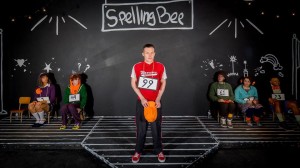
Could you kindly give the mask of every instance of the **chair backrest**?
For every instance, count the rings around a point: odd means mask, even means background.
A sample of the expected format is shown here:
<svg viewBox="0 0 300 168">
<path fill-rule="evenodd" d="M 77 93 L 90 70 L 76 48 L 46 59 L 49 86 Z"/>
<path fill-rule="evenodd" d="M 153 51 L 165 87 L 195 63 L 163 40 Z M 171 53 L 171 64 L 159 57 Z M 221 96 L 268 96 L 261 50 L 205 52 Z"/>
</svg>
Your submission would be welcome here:
<svg viewBox="0 0 300 168">
<path fill-rule="evenodd" d="M 22 104 L 30 104 L 31 97 L 19 97 L 19 102 L 20 106 Z"/>
</svg>

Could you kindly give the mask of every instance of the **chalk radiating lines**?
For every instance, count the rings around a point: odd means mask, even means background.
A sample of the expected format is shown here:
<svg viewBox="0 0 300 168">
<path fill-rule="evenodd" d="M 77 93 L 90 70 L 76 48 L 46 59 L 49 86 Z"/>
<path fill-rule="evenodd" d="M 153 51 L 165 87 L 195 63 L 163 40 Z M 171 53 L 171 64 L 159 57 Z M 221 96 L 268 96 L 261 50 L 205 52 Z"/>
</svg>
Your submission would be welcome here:
<svg viewBox="0 0 300 168">
<path fill-rule="evenodd" d="M 250 25 L 252 25 L 259 33 L 264 34 L 259 28 L 256 28 L 258 27 L 254 25 L 250 20 L 246 19 L 246 21 L 248 21 Z"/>
<path fill-rule="evenodd" d="M 45 20 L 48 16 L 47 14 L 46 16 L 45 16 L 36 23 L 31 29 L 31 31 L 32 31 Z M 73 17 L 69 15 L 68 14 L 68 18 L 69 18 L 78 24 L 85 29 L 86 29 L 88 28 L 76 19 Z M 56 35 L 60 34 L 59 33 L 59 16 L 56 16 L 55 19 L 56 19 L 55 23 L 56 25 L 55 24 L 56 30 Z M 64 23 L 66 22 L 64 18 L 65 17 L 61 17 L 62 22 Z M 51 23 L 52 21 L 52 17 L 50 17 L 48 22 Z"/>
<path fill-rule="evenodd" d="M 228 19 L 226 19 L 220 24 L 211 32 L 210 33 L 209 35 L 213 34 L 217 29 L 225 23 Z"/>
<path fill-rule="evenodd" d="M 235 17 L 235 38 L 237 38 L 237 19 Z"/>
<path fill-rule="evenodd" d="M 88 28 L 85 26 L 77 20 L 71 16 L 69 14 L 68 17 L 73 20 L 81 26 L 86 29 Z"/>
<path fill-rule="evenodd" d="M 58 35 L 58 25 L 59 21 L 58 20 L 58 16 L 56 16 L 56 35 Z"/>
<path fill-rule="evenodd" d="M 234 20 L 234 37 L 237 38 L 237 35 L 238 21 L 236 17 Z M 265 34 L 256 26 L 248 19 L 246 19 L 247 22 L 261 34 Z M 225 19 L 222 23 L 217 26 L 213 31 L 208 34 L 211 35 L 225 23 L 228 19 Z M 240 24 L 243 29 L 246 26 L 241 22 L 243 21 L 239 21 Z M 227 24 L 228 29 L 231 25 L 232 21 L 229 21 L 228 26 Z"/>
<path fill-rule="evenodd" d="M 31 31 L 33 31 L 36 27 L 37 26 L 47 18 L 47 15 L 45 16 L 41 19 L 32 27 Z"/>
</svg>

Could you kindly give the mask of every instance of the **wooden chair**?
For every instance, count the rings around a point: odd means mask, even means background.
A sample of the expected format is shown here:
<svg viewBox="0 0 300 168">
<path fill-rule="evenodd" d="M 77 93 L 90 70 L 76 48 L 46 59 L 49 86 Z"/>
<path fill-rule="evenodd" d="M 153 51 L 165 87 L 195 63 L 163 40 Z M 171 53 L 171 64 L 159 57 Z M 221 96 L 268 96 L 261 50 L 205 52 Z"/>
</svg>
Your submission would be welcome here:
<svg viewBox="0 0 300 168">
<path fill-rule="evenodd" d="M 26 110 L 28 110 L 28 104 L 30 103 L 31 97 L 19 97 L 19 108 L 17 109 L 10 110 L 10 124 L 12 120 L 12 114 L 14 113 L 19 115 L 20 116 L 20 120 L 22 124 L 22 120 L 23 112 Z M 24 106 L 22 109 L 22 106 L 26 105 L 27 105 L 25 109 Z"/>
</svg>

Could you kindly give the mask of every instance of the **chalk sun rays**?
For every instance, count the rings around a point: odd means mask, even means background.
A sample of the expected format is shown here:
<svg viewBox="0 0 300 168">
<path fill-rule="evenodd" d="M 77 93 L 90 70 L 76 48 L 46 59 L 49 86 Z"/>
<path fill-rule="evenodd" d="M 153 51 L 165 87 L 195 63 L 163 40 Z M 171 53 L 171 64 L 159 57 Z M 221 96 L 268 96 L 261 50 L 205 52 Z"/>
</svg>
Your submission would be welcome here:
<svg viewBox="0 0 300 168">
<path fill-rule="evenodd" d="M 68 18 L 80 25 L 82 28 L 86 29 L 88 28 L 76 19 L 73 17 L 69 15 L 68 14 Z M 31 31 L 32 31 L 45 20 L 47 20 L 45 19 L 49 16 L 47 15 L 45 16 L 38 21 L 31 29 Z M 59 16 L 57 16 L 55 17 L 56 31 L 56 35 L 60 34 L 59 33 Z M 65 18 L 63 17 L 61 17 L 62 22 L 65 23 L 66 23 Z M 48 22 L 51 23 L 53 19 L 52 16 L 50 17 Z"/>
<path fill-rule="evenodd" d="M 243 28 L 246 26 L 241 22 L 243 21 L 238 21 L 236 17 L 234 20 L 234 29 L 235 29 L 234 33 L 234 37 L 237 38 L 237 32 L 238 22 L 242 27 Z M 245 19 L 247 22 L 261 34 L 264 34 L 257 26 L 248 19 Z M 226 19 L 220 23 L 216 28 L 209 33 L 209 35 L 211 35 L 224 24 L 229 20 L 227 19 Z M 228 29 L 232 24 L 233 21 L 229 21 L 228 26 L 227 24 Z"/>
</svg>

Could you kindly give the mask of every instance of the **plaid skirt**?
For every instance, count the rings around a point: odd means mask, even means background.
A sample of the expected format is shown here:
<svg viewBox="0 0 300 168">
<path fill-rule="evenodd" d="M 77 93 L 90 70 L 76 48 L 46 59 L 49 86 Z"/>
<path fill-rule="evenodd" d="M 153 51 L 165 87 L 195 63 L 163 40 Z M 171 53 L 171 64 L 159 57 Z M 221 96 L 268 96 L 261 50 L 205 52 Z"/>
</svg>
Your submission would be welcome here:
<svg viewBox="0 0 300 168">
<path fill-rule="evenodd" d="M 249 108 L 253 108 L 258 109 L 264 107 L 260 104 L 252 104 L 247 103 L 243 104 L 238 104 L 239 107 L 244 114 Z"/>
</svg>

